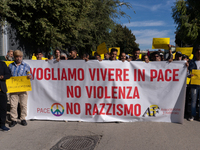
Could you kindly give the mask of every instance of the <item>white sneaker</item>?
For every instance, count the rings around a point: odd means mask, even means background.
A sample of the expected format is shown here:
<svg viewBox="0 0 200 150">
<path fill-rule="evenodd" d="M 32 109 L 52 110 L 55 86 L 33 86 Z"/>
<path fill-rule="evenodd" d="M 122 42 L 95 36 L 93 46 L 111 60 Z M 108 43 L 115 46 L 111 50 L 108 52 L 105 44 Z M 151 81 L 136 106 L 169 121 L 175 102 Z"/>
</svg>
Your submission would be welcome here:
<svg viewBox="0 0 200 150">
<path fill-rule="evenodd" d="M 189 120 L 189 121 L 193 121 L 194 119 L 194 117 L 190 117 Z"/>
</svg>

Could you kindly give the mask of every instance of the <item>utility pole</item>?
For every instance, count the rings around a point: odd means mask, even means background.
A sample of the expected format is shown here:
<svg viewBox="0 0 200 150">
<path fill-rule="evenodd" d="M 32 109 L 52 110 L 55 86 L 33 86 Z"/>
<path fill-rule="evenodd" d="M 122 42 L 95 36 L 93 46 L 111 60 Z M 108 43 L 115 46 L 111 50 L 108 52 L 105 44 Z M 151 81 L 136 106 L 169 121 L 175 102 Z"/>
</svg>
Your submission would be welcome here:
<svg viewBox="0 0 200 150">
<path fill-rule="evenodd" d="M 2 25 L 1 27 L 1 31 L 0 34 L 1 32 L 0 37 L 0 56 L 5 56 L 7 54 L 8 48 L 8 41 L 7 30 L 7 26 L 6 25 Z"/>
</svg>

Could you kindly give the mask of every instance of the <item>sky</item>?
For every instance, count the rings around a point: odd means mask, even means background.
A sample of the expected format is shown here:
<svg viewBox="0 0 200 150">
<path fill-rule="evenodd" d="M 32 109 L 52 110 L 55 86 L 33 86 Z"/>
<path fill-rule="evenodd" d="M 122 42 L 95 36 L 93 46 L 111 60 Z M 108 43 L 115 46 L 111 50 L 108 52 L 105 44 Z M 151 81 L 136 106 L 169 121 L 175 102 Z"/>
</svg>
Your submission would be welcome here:
<svg viewBox="0 0 200 150">
<path fill-rule="evenodd" d="M 123 11 L 128 15 L 132 18 L 131 19 L 125 18 L 124 17 L 120 18 L 119 23 L 129 28 L 136 37 L 136 43 L 139 43 L 139 48 L 142 50 L 152 49 L 152 39 L 155 38 L 162 38 L 169 37 L 170 39 L 170 43 L 171 45 L 175 45 L 175 37 L 176 25 L 172 17 L 172 8 L 170 8 L 176 4 L 173 3 L 177 0 L 124 0 L 124 2 L 128 2 L 132 5 L 133 9 L 129 9 L 124 5 L 120 6 L 122 11 Z M 136 13 L 133 12 L 135 11 Z"/>
</svg>

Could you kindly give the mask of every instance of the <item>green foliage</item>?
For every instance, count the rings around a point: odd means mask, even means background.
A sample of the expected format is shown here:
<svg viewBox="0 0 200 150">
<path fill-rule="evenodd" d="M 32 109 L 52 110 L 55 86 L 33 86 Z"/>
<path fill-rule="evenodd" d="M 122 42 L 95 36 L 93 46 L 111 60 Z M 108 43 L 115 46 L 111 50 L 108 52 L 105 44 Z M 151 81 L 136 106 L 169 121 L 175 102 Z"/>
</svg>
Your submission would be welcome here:
<svg viewBox="0 0 200 150">
<path fill-rule="evenodd" d="M 64 0 L 7 0 L 7 7 L 4 9 L 4 13 L 1 13 L 1 16 L 5 18 L 17 31 L 18 34 L 25 39 L 27 39 L 29 43 L 33 45 L 33 50 L 39 47 L 43 49 L 47 47 L 62 47 L 65 43 L 72 44 L 77 44 L 72 40 L 78 39 L 78 31 L 88 30 L 89 23 L 85 17 L 88 12 L 91 5 L 91 1 L 87 2 Z"/>
<path fill-rule="evenodd" d="M 115 38 L 118 36 L 113 37 L 110 33 L 115 27 L 115 20 L 121 17 L 126 15 L 121 9 L 120 0 L 2 0 L 0 3 L 0 9 L 1 23 L 5 23 L 5 19 L 16 31 L 17 37 L 24 40 L 30 47 L 29 51 L 33 51 L 38 48 L 40 48 L 48 52 L 51 47 L 55 48 L 56 47 L 64 48 L 70 45 L 76 45 L 80 51 L 85 52 L 89 52 L 89 54 L 91 50 L 96 50 L 96 47 L 103 42 L 105 42 L 111 45 L 110 43 L 118 43 Z M 127 3 L 122 3 L 129 8 L 132 7 Z"/>
<path fill-rule="evenodd" d="M 193 45 L 197 44 L 200 38 L 200 11 L 199 9 L 200 5 L 200 1 L 198 0 L 178 0 L 177 2 L 176 0 L 175 6 L 171 8 L 173 12 L 172 16 L 174 20 L 177 25 L 177 29 L 176 42 L 179 46 Z"/>
<path fill-rule="evenodd" d="M 136 39 L 131 30 L 130 30 L 125 26 L 126 27 L 121 26 L 123 25 L 117 24 L 110 34 L 111 34 L 111 36 L 116 40 L 113 40 L 112 47 L 114 46 L 116 47 L 120 47 L 121 51 L 121 52 L 125 52 L 127 54 L 132 54 L 133 49 L 137 47 L 139 47 L 139 43 L 138 45 L 135 41 Z"/>
</svg>

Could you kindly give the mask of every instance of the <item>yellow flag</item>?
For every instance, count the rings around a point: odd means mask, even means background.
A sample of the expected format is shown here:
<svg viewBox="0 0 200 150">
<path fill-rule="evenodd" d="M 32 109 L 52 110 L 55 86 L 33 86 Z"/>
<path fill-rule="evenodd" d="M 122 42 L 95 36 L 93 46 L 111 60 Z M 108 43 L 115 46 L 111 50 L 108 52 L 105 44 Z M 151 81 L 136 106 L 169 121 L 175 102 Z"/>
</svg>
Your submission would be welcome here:
<svg viewBox="0 0 200 150">
<path fill-rule="evenodd" d="M 42 60 L 45 60 L 49 58 L 42 57 Z"/>
<path fill-rule="evenodd" d="M 139 57 L 139 59 L 142 59 L 142 54 L 140 54 Z"/>
<path fill-rule="evenodd" d="M 192 60 L 194 55 L 192 53 L 189 58 L 191 60 Z"/>
<path fill-rule="evenodd" d="M 190 82 L 190 78 L 187 77 L 187 79 L 186 83 L 189 84 Z"/>
<path fill-rule="evenodd" d="M 3 61 L 5 62 L 8 67 L 9 65 L 10 64 L 14 62 L 15 61 Z"/>
<path fill-rule="evenodd" d="M 101 54 L 100 56 L 103 61 L 104 58 L 104 54 Z"/>
<path fill-rule="evenodd" d="M 170 44 L 170 38 L 153 38 L 152 47 L 152 49 L 167 49 L 168 50 L 169 49 L 168 45 Z"/>
<path fill-rule="evenodd" d="M 176 50 L 177 53 L 178 51 L 182 53 L 183 54 L 188 55 L 186 56 L 190 57 L 193 51 L 193 47 L 177 47 Z"/>
<path fill-rule="evenodd" d="M 175 59 L 176 52 L 171 55 L 173 55 L 173 59 Z"/>
<path fill-rule="evenodd" d="M 36 56 L 32 56 L 32 60 L 37 60 Z"/>
<path fill-rule="evenodd" d="M 198 85 L 200 85 L 200 70 L 193 69 L 192 72 L 193 75 L 195 75 L 191 77 L 191 84 Z"/>
<path fill-rule="evenodd" d="M 10 79 L 6 80 L 6 82 L 8 93 L 20 92 L 31 91 L 32 91 L 32 89 L 30 79 L 27 78 L 27 76 L 18 76 L 16 77 L 11 77 Z"/>
<path fill-rule="evenodd" d="M 94 53 L 97 51 L 92 51 L 92 56 L 94 56 Z"/>
<path fill-rule="evenodd" d="M 106 43 L 105 42 L 101 44 L 97 47 L 97 53 L 99 54 L 103 54 L 107 53 Z"/>
<path fill-rule="evenodd" d="M 118 50 L 117 54 L 119 57 L 120 53 L 120 47 L 112 47 L 110 48 L 109 49 L 109 53 L 110 53 L 112 48 L 114 48 Z"/>
</svg>

